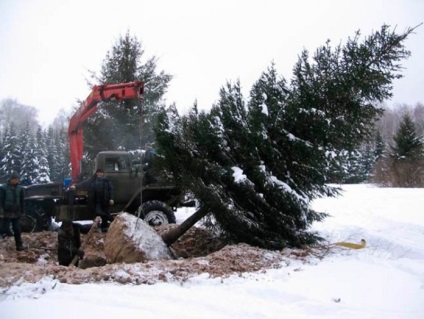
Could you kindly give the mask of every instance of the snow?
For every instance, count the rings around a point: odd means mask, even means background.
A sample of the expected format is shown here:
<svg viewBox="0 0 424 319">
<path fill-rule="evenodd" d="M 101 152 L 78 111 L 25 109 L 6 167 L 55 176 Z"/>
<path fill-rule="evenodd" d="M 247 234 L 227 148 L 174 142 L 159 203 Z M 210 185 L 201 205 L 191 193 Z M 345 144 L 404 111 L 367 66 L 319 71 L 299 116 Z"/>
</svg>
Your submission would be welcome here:
<svg viewBox="0 0 424 319">
<path fill-rule="evenodd" d="M 235 167 L 232 167 L 233 172 L 233 177 L 236 183 L 240 183 L 246 181 L 247 179 L 247 177 L 244 173 L 243 175 L 243 170 L 238 167 L 234 166 Z"/>
<path fill-rule="evenodd" d="M 371 185 L 342 185 L 343 194 L 336 198 L 320 198 L 311 203 L 314 209 L 331 214 L 324 222 L 314 224 L 313 229 L 318 231 L 328 242 L 347 241 L 359 243 L 362 238 L 366 239 L 367 245 L 364 249 L 354 250 L 338 247 L 323 256 L 311 256 L 304 259 L 293 259 L 282 264 L 281 268 L 223 278 L 210 278 L 206 273 L 190 279 L 183 283 L 170 282 L 151 285 L 128 285 L 104 283 L 75 285 L 63 284 L 52 278 L 46 278 L 34 284 L 22 282 L 2 292 L 0 296 L 0 307 L 3 318 L 91 318 L 99 316 L 104 319 L 119 318 L 235 318 L 356 318 L 413 319 L 424 318 L 424 214 L 422 208 L 423 189 L 376 188 Z M 187 208 L 177 211 L 177 222 L 182 222 L 192 211 Z M 121 276 L 129 276 L 124 270 Z"/>
<path fill-rule="evenodd" d="M 146 260 L 171 259 L 171 255 L 168 247 L 163 241 L 159 235 L 144 221 L 131 214 L 127 213 L 122 213 L 116 218 L 122 220 L 123 224 L 129 228 L 124 228 L 124 235 L 132 241 L 138 250 L 144 252 Z M 111 224 L 111 229 L 113 226 Z"/>
</svg>

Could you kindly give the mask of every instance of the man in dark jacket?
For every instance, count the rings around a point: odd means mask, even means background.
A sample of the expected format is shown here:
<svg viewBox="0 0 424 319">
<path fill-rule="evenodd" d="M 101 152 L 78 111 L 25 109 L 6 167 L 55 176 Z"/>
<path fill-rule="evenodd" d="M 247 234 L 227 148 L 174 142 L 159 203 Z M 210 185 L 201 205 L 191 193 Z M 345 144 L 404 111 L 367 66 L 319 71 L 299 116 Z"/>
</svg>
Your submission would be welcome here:
<svg viewBox="0 0 424 319">
<path fill-rule="evenodd" d="M 88 196 L 91 204 L 95 212 L 95 215 L 101 217 L 102 221 L 101 227 L 102 231 L 107 231 L 108 226 L 108 222 L 111 221 L 110 209 L 114 204 L 114 191 L 113 186 L 109 179 L 106 178 L 102 169 L 97 169 L 95 175 L 89 179 L 77 184 L 76 187 L 80 189 L 87 189 L 89 193 Z"/>
<path fill-rule="evenodd" d="M 8 180 L 7 184 L 0 186 L 0 235 L 3 237 L 12 234 L 9 227 L 12 226 L 13 234 L 15 240 L 16 250 L 21 251 L 27 249 L 27 246 L 23 244 L 21 236 L 21 230 L 19 220 L 24 212 L 24 189 L 19 184 L 19 174 L 12 172 Z"/>
<path fill-rule="evenodd" d="M 69 266 L 75 256 L 79 256 L 82 259 L 84 255 L 84 250 L 80 249 L 81 245 L 80 233 L 78 225 L 74 224 L 70 219 L 64 219 L 62 223 L 58 232 L 58 257 L 59 265 Z M 78 266 L 78 263 L 75 265 Z"/>
<path fill-rule="evenodd" d="M 149 143 L 145 145 L 145 150 L 144 155 L 142 160 L 142 164 L 144 164 L 143 169 L 145 173 L 144 174 L 144 181 L 146 185 L 151 184 L 157 183 L 158 181 L 154 175 L 153 170 L 153 162 L 156 155 L 156 152 L 153 146 L 154 145 Z"/>
</svg>

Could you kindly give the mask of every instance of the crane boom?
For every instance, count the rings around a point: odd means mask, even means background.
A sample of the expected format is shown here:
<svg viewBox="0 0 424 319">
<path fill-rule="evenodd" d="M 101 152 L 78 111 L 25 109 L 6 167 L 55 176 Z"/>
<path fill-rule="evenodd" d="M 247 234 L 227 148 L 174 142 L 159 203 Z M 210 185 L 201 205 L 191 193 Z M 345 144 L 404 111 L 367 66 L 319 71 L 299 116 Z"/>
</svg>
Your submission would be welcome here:
<svg viewBox="0 0 424 319">
<path fill-rule="evenodd" d="M 83 125 L 91 115 L 97 111 L 99 102 L 114 100 L 122 100 L 142 97 L 144 87 L 144 83 L 140 81 L 131 82 L 116 84 L 109 84 L 94 86 L 91 92 L 85 101 L 82 102 L 75 114 L 71 117 L 68 129 L 68 133 L 70 146 L 71 176 L 73 181 L 75 181 L 80 173 L 80 165 L 83 155 Z"/>
</svg>

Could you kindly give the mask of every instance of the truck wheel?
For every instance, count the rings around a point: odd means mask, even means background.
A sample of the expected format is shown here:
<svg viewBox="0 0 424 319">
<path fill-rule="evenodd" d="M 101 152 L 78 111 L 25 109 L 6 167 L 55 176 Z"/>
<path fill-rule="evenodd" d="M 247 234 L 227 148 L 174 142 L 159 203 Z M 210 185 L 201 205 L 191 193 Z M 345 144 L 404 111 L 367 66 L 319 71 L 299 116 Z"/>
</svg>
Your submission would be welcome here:
<svg viewBox="0 0 424 319">
<path fill-rule="evenodd" d="M 30 215 L 25 214 L 19 219 L 20 227 L 22 232 L 31 233 L 35 231 L 37 227 L 37 220 L 33 217 Z"/>
<path fill-rule="evenodd" d="M 25 216 L 21 217 L 22 222 L 21 224 L 23 232 L 32 232 L 37 231 L 48 230 L 51 224 L 51 218 L 47 212 L 40 206 L 33 202 L 25 203 Z"/>
<path fill-rule="evenodd" d="M 163 202 L 156 200 L 143 203 L 142 208 L 144 219 L 149 225 L 154 226 L 158 226 L 162 225 L 176 222 L 176 218 L 174 213 L 170 207 L 169 207 Z"/>
</svg>

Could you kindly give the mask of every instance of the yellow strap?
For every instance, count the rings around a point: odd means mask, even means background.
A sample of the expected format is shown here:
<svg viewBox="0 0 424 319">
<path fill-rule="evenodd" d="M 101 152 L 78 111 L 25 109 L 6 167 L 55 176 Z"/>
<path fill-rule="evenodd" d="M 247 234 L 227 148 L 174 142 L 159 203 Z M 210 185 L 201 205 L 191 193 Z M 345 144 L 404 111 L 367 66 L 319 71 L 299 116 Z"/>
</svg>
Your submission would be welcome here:
<svg viewBox="0 0 424 319">
<path fill-rule="evenodd" d="M 366 244 L 366 241 L 363 239 L 361 239 L 361 243 L 359 244 L 347 242 L 337 242 L 333 244 L 335 245 L 352 249 L 360 249 L 365 248 Z"/>
</svg>

